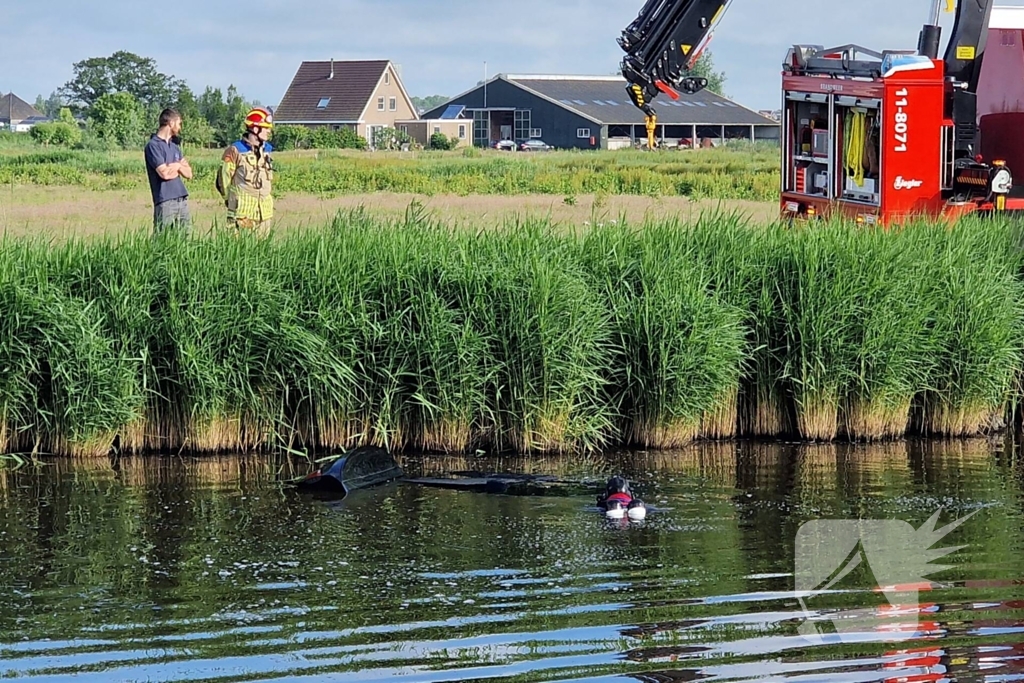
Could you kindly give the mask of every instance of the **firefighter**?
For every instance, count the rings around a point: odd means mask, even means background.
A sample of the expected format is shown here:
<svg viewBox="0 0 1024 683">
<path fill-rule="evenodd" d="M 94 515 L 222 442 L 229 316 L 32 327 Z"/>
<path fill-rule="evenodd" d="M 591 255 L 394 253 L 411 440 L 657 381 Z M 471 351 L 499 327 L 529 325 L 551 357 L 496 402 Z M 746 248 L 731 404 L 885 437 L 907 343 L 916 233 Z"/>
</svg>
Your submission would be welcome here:
<svg viewBox="0 0 1024 683">
<path fill-rule="evenodd" d="M 245 135 L 225 150 L 216 180 L 217 189 L 226 202 L 228 226 L 234 229 L 236 236 L 244 229 L 263 237 L 268 234 L 274 208 L 271 194 L 273 174 L 271 157 L 272 147 L 268 139 L 273 126 L 272 115 L 264 108 L 254 108 L 245 117 Z"/>
</svg>

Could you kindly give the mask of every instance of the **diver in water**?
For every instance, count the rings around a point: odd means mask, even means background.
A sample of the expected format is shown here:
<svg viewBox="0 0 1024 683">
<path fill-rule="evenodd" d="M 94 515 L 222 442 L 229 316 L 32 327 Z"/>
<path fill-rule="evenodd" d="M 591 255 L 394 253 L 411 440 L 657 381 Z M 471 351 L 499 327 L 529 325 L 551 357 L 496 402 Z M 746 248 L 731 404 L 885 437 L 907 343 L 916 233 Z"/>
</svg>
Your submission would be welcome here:
<svg viewBox="0 0 1024 683">
<path fill-rule="evenodd" d="M 634 497 L 630 489 L 628 481 L 620 476 L 612 476 L 607 483 L 605 493 L 597 498 L 597 506 L 603 510 L 609 518 L 620 519 L 626 516 L 633 520 L 643 520 L 646 515 L 646 506 L 642 501 Z"/>
</svg>

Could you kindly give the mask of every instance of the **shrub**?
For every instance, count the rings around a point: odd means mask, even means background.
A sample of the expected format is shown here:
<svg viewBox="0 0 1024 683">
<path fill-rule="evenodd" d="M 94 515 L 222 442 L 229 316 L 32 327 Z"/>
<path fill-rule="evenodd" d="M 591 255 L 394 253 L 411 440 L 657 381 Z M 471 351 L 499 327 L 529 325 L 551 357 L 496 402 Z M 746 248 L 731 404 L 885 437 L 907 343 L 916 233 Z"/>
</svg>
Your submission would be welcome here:
<svg viewBox="0 0 1024 683">
<path fill-rule="evenodd" d="M 408 133 L 389 127 L 385 127 L 374 130 L 374 148 L 380 150 L 388 150 L 392 151 L 401 149 L 412 142 Z"/>
<path fill-rule="evenodd" d="M 282 151 L 309 147 L 311 138 L 311 130 L 303 126 L 295 125 L 281 125 L 274 128 L 273 141 L 275 148 Z"/>
<path fill-rule="evenodd" d="M 367 141 L 350 128 L 345 128 L 335 131 L 325 127 L 320 127 L 312 130 L 310 137 L 310 147 L 317 149 L 366 149 L 368 145 Z"/>
<path fill-rule="evenodd" d="M 429 145 L 431 149 L 445 151 L 455 149 L 457 146 L 459 141 L 457 137 L 452 137 L 450 138 L 439 132 L 433 134 L 430 138 Z"/>
<path fill-rule="evenodd" d="M 191 116 L 183 118 L 181 136 L 183 143 L 196 147 L 207 148 L 213 145 L 215 141 L 215 132 L 211 125 L 203 118 L 198 116 Z"/>
<path fill-rule="evenodd" d="M 77 125 L 60 121 L 56 122 L 38 124 L 31 129 L 31 137 L 40 144 L 67 147 L 75 146 L 81 142 L 82 133 Z"/>
<path fill-rule="evenodd" d="M 358 134 L 355 130 L 348 128 L 344 128 L 338 131 L 339 147 L 343 149 L 356 149 L 365 150 L 368 146 L 367 140 Z"/>
</svg>

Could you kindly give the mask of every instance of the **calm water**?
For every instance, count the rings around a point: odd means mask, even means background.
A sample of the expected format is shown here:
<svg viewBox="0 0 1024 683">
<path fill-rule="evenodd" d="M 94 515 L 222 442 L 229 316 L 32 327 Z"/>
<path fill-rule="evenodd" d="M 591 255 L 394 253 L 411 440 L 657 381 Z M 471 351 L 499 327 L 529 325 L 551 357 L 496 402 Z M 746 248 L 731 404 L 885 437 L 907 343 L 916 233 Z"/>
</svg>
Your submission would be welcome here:
<svg viewBox="0 0 1024 683">
<path fill-rule="evenodd" d="M 1013 446 L 976 441 L 868 447 L 707 446 L 676 453 L 530 461 L 402 461 L 408 472 L 432 474 L 459 468 L 524 469 L 576 477 L 623 471 L 634 479 L 644 498 L 662 509 L 640 524 L 608 521 L 592 509 L 590 496 L 527 498 L 447 491 L 396 483 L 337 503 L 284 491 L 277 481 L 305 470 L 301 461 L 248 458 L 59 461 L 0 475 L 0 676 L 31 680 L 144 681 L 468 681 L 1005 681 L 1024 680 L 1024 469 Z M 941 561 L 950 567 L 931 576 L 931 588 L 889 614 L 870 571 L 856 571 L 802 606 L 795 596 L 795 539 L 805 521 L 823 518 L 899 519 L 919 527 L 941 506 L 941 525 L 974 511 L 978 513 L 936 547 L 968 546 Z M 824 637 L 804 637 L 812 623 Z"/>
</svg>

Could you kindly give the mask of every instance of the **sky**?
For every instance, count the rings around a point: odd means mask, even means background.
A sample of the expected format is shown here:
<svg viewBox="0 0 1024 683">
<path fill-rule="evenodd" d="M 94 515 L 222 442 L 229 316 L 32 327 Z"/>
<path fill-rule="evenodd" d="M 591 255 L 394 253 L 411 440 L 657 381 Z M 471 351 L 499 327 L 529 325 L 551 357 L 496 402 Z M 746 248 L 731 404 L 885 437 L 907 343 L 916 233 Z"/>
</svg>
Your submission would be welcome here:
<svg viewBox="0 0 1024 683">
<path fill-rule="evenodd" d="M 179 0 L 168 3 L 141 3 L 136 0 L 49 0 L 46 13 L 29 3 L 4 0 L 0 15 L 5 37 L 0 57 L 0 92 L 12 91 L 31 103 L 38 94 L 48 95 L 72 78 L 72 63 L 125 50 L 156 59 L 159 70 L 185 80 L 194 90 L 235 85 L 244 96 L 268 106 L 278 104 L 302 60 L 391 59 L 400 69 L 402 81 L 411 96 L 457 95 L 473 87 L 486 74 L 617 74 L 622 53 L 615 40 L 640 11 L 643 0 L 253 0 L 242 2 Z M 781 62 L 794 42 L 832 46 L 854 43 L 873 49 L 914 49 L 921 26 L 929 17 L 932 0 L 838 0 L 831 2 L 796 0 L 734 0 L 719 25 L 710 48 L 717 70 L 726 72 L 725 95 L 753 109 L 778 109 Z M 999 4 L 1024 4 L 1024 0 L 999 0 Z M 943 15 L 948 36 L 949 15 Z"/>
</svg>

